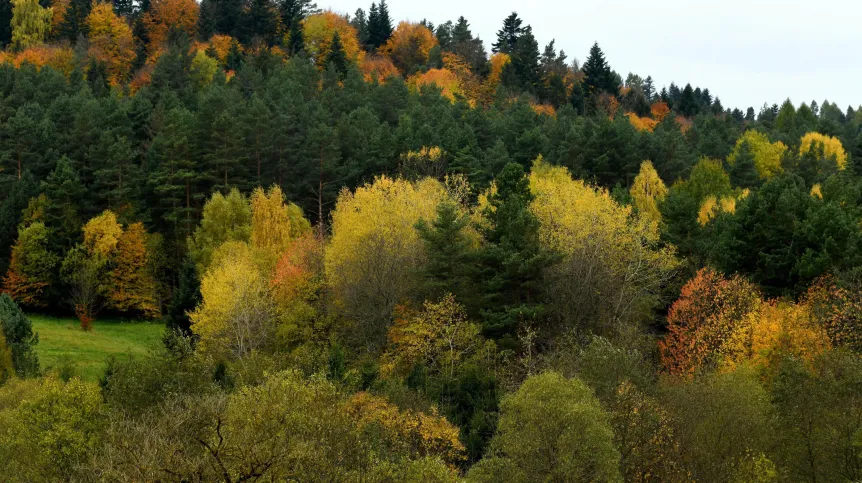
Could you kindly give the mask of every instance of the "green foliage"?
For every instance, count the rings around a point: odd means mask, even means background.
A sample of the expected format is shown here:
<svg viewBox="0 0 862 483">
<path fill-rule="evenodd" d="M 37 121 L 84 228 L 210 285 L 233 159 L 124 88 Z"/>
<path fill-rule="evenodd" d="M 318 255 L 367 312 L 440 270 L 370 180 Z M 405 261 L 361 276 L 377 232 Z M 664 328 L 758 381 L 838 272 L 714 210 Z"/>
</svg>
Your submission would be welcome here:
<svg viewBox="0 0 862 483">
<path fill-rule="evenodd" d="M 16 303 L 6 294 L 0 294 L 0 323 L 5 341 L 5 345 L 11 350 L 12 363 L 16 373 L 19 377 L 36 376 L 39 372 L 39 363 L 35 348 L 39 341 L 38 334 L 33 332 L 31 321 L 23 313 Z"/>
<path fill-rule="evenodd" d="M 556 373 L 550 372 L 528 378 L 516 392 L 503 398 L 497 432 L 491 442 L 491 453 L 468 473 L 468 481 L 509 481 L 516 482 L 537 481 L 623 481 L 618 468 L 620 455 L 613 443 L 613 434 L 606 414 L 587 386 L 577 379 L 567 379 Z"/>
<path fill-rule="evenodd" d="M 51 8 L 42 8 L 37 0 L 14 0 L 12 12 L 12 44 L 15 49 L 22 50 L 39 44 L 46 40 L 51 25 L 51 21 L 53 13 Z"/>
</svg>

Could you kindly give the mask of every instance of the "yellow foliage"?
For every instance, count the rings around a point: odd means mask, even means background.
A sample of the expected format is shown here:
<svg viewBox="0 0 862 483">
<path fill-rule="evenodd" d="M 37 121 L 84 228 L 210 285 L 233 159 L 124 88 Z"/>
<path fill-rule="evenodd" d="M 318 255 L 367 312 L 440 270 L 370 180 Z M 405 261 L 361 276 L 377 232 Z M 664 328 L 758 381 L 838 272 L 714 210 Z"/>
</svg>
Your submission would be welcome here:
<svg viewBox="0 0 862 483">
<path fill-rule="evenodd" d="M 408 410 L 402 411 L 382 397 L 365 392 L 358 392 L 347 403 L 347 411 L 357 422 L 359 426 L 380 431 L 386 443 L 403 449 L 412 457 L 439 457 L 452 468 L 465 459 L 465 449 L 459 438 L 459 430 L 444 417 L 437 414 L 436 409 L 432 409 L 430 414 Z"/>
<path fill-rule="evenodd" d="M 545 104 L 531 104 L 531 107 L 536 114 L 541 115 L 545 115 L 551 117 L 556 117 L 556 112 L 555 108 L 551 105 Z"/>
<path fill-rule="evenodd" d="M 745 321 L 737 326 L 721 349 L 724 365 L 731 370 L 744 363 L 751 363 L 760 367 L 773 367 L 784 356 L 793 356 L 810 362 L 818 355 L 831 346 L 825 331 L 812 321 L 810 309 L 807 305 L 770 301 L 761 303 L 760 307 L 747 315 Z"/>
<path fill-rule="evenodd" d="M 650 161 L 644 161 L 641 165 L 639 173 L 633 182 L 630 192 L 636 208 L 640 214 L 657 223 L 661 220 L 661 215 L 659 211 L 658 205 L 664 200 L 668 193 L 667 188 Z"/>
<path fill-rule="evenodd" d="M 698 213 L 698 222 L 701 226 L 705 226 L 721 212 L 731 213 L 731 214 L 735 213 L 736 207 L 736 199 L 731 197 L 723 197 L 720 199 L 710 195 L 705 198 L 702 203 Z"/>
<path fill-rule="evenodd" d="M 500 52 L 493 55 L 490 59 L 490 73 L 487 81 L 491 91 L 495 90 L 501 80 L 502 72 L 506 65 L 511 64 L 511 58 L 508 54 Z"/>
<path fill-rule="evenodd" d="M 415 227 L 419 219 L 432 220 L 436 217 L 436 208 L 448 195 L 439 181 L 428 178 L 415 182 L 381 176 L 370 184 L 357 188 L 354 193 L 343 189 L 332 215 L 332 237 L 325 254 L 325 272 L 339 303 L 356 316 L 370 324 L 364 328 L 375 331 L 382 339 L 394 306 L 415 286 L 416 271 L 424 261 L 424 245 Z"/>
<path fill-rule="evenodd" d="M 823 196 L 821 186 L 819 183 L 813 185 L 810 191 L 811 196 L 822 200 Z"/>
<path fill-rule="evenodd" d="M 319 68 L 325 68 L 324 62 L 328 55 L 334 34 L 338 32 L 347 59 L 356 63 L 360 63 L 365 55 L 359 44 L 355 28 L 343 17 L 331 11 L 326 11 L 319 14 L 308 16 L 303 23 L 303 31 L 306 49 Z"/>
<path fill-rule="evenodd" d="M 116 215 L 111 210 L 106 210 L 105 212 L 87 222 L 83 228 L 84 236 L 84 245 L 88 251 L 106 257 L 110 257 L 116 249 L 119 240 L 123 233 L 123 229 L 117 221 Z"/>
<path fill-rule="evenodd" d="M 766 135 L 754 130 L 747 130 L 738 140 L 733 150 L 727 160 L 730 165 L 734 165 L 744 143 L 748 143 L 748 148 L 754 159 L 754 163 L 760 177 L 766 179 L 782 172 L 781 159 L 782 155 L 787 151 L 787 146 L 780 141 L 771 143 Z"/>
<path fill-rule="evenodd" d="M 261 251 L 263 255 L 273 263 L 288 247 L 291 240 L 309 231 L 310 223 L 303 217 L 301 209 L 293 203 L 286 204 L 283 193 L 280 187 L 274 186 L 266 193 L 260 186 L 254 191 L 250 199 L 252 214 L 250 243 L 252 247 Z"/>
<path fill-rule="evenodd" d="M 214 253 L 212 265 L 201 281 L 202 303 L 189 315 L 193 332 L 200 337 L 199 349 L 202 353 L 214 358 L 233 357 L 240 358 L 268 344 L 275 328 L 275 310 L 269 292 L 269 283 L 258 268 L 251 248 L 245 242 L 229 242 Z"/>
<path fill-rule="evenodd" d="M 442 53 L 443 67 L 455 74 L 459 80 L 460 85 L 471 107 L 475 107 L 477 102 L 486 102 L 488 97 L 487 92 L 483 87 L 479 78 L 474 74 L 469 65 L 462 57 L 450 52 Z"/>
<path fill-rule="evenodd" d="M 464 96 L 464 91 L 459 78 L 452 72 L 446 69 L 431 69 L 426 72 L 414 76 L 409 79 L 409 84 L 417 90 L 423 86 L 432 84 L 441 89 L 441 94 L 451 101 L 455 100 L 457 96 Z"/>
<path fill-rule="evenodd" d="M 143 22 L 149 36 L 149 49 L 148 53 L 151 60 L 156 58 L 171 29 L 176 28 L 185 31 L 189 38 L 194 38 L 196 26 L 198 20 L 199 6 L 195 0 L 151 0 L 150 9 L 143 15 Z"/>
<path fill-rule="evenodd" d="M 799 154 L 803 155 L 807 153 L 816 145 L 822 145 L 825 157 L 834 158 L 837 164 L 839 170 L 845 170 L 847 162 L 847 155 L 839 139 L 835 137 L 825 135 L 815 132 L 810 132 L 801 137 Z"/>
<path fill-rule="evenodd" d="M 102 3 L 94 5 L 87 19 L 87 24 L 89 29 L 88 36 L 90 43 L 90 54 L 106 64 L 109 80 L 112 85 L 117 85 L 126 80 L 136 56 L 134 42 L 131 29 L 125 20 L 115 14 L 111 3 Z"/>
<path fill-rule="evenodd" d="M 659 121 L 652 119 L 648 117 L 639 117 L 635 112 L 625 113 L 633 127 L 640 131 L 644 131 L 653 132 Z"/>
<path fill-rule="evenodd" d="M 68 77 L 75 68 L 75 55 L 73 50 L 68 47 L 38 45 L 16 53 L 10 52 L 0 52 L 0 62 L 8 62 L 13 64 L 16 68 L 20 68 L 23 63 L 29 63 L 40 69 L 45 66 L 49 66 L 62 73 Z"/>
</svg>

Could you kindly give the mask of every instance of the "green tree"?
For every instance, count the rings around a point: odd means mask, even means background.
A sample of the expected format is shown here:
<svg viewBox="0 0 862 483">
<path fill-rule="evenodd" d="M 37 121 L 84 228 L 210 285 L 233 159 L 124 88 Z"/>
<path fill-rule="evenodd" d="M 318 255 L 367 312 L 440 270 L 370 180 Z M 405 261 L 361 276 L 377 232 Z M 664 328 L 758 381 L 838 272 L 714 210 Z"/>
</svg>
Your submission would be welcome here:
<svg viewBox="0 0 862 483">
<path fill-rule="evenodd" d="M 556 256 L 542 247 L 539 241 L 539 222 L 530 210 L 531 194 L 528 180 L 521 165 L 509 162 L 495 179 L 496 192 L 491 195 L 483 212 L 488 224 L 479 227 L 486 241 L 477 254 L 479 262 L 474 273 L 476 285 L 482 296 L 477 300 L 483 319 L 485 332 L 489 337 L 508 340 L 502 344 L 511 346 L 514 342 L 513 338 L 518 328 L 539 322 L 544 312 L 544 306 L 541 301 L 543 270 L 555 260 Z"/>
<path fill-rule="evenodd" d="M 31 322 L 8 294 L 2 293 L 0 297 L 0 326 L 7 345 L 11 350 L 13 366 L 18 376 L 23 377 L 36 376 L 39 372 L 39 363 L 35 348 L 39 341 L 38 334 L 33 332 Z"/>
<path fill-rule="evenodd" d="M 329 66 L 329 65 L 333 66 L 338 73 L 343 76 L 347 71 L 348 63 L 338 30 L 333 35 L 333 36 L 329 51 L 327 54 L 325 61 L 325 65 Z"/>
<path fill-rule="evenodd" d="M 76 43 L 80 37 L 86 37 L 89 29 L 87 19 L 92 8 L 93 2 L 86 0 L 70 0 L 66 8 L 63 20 L 59 27 L 59 33 L 62 38 L 67 40 L 72 43 Z"/>
<path fill-rule="evenodd" d="M 502 28 L 497 33 L 497 41 L 492 46 L 492 52 L 496 53 L 500 52 L 510 54 L 515 50 L 518 40 L 523 31 L 521 26 L 523 22 L 518 16 L 516 12 L 512 12 L 504 21 Z"/>
<path fill-rule="evenodd" d="M 578 379 L 567 379 L 557 373 L 549 372 L 528 378 L 516 392 L 503 398 L 497 431 L 492 440 L 489 454 L 469 471 L 467 480 L 478 482 L 507 481 L 516 482 L 539 481 L 589 481 L 622 482 L 619 467 L 620 455 L 613 443 L 613 433 L 606 414 L 590 389 Z"/>
<path fill-rule="evenodd" d="M 461 302 L 471 298 L 472 288 L 468 269 L 472 254 L 472 241 L 465 231 L 470 221 L 459 210 L 454 203 L 448 201 L 440 204 L 437 208 L 437 218 L 430 223 L 423 219 L 415 226 L 424 242 L 427 255 L 427 262 L 423 268 L 428 300 L 435 300 L 447 293 L 451 293 Z"/>
<path fill-rule="evenodd" d="M 603 53 L 597 42 L 592 46 L 588 57 L 582 68 L 585 76 L 584 81 L 587 95 L 597 94 L 601 92 L 606 92 L 615 95 L 618 93 L 619 87 L 616 83 L 613 73 L 605 58 Z"/>
</svg>

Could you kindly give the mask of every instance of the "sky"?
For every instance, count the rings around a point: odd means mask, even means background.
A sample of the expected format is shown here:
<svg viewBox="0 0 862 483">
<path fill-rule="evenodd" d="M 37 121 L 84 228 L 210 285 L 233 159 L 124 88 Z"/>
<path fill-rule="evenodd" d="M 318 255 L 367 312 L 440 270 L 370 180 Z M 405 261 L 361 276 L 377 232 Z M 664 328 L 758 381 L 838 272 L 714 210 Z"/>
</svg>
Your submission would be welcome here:
<svg viewBox="0 0 862 483">
<path fill-rule="evenodd" d="M 753 108 L 758 111 L 763 104 L 780 104 L 789 97 L 794 104 L 828 100 L 843 108 L 862 105 L 862 3 L 858 0 L 725 0 L 721 1 L 659 0 L 647 1 L 599 0 L 585 1 L 519 0 L 387 0 L 393 22 L 429 20 L 436 25 L 463 15 L 470 23 L 473 34 L 481 37 L 489 51 L 504 18 L 514 11 L 532 28 L 542 49 L 553 38 L 557 48 L 583 63 L 593 42 L 598 42 L 612 68 L 625 78 L 629 71 L 644 77 L 651 74 L 658 89 L 673 82 L 682 87 L 687 83 L 709 89 L 712 95 L 720 98 L 724 107 Z M 367 11 L 370 4 L 355 0 L 318 0 L 318 7 L 352 15 L 360 7 Z"/>
</svg>

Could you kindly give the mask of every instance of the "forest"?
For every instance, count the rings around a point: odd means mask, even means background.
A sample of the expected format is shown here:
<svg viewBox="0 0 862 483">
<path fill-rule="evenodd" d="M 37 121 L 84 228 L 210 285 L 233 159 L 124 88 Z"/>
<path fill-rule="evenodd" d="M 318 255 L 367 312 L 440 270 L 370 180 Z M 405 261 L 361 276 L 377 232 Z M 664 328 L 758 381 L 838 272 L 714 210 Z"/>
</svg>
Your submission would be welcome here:
<svg viewBox="0 0 862 483">
<path fill-rule="evenodd" d="M 385 0 L 345 15 L 304 0 L 0 0 L 0 289 L 0 481 L 662 482 L 850 482 L 862 480 L 862 109 L 821 101 L 730 109 L 705 86 L 657 86 L 647 73 L 620 75 L 596 42 L 580 63 L 551 42 L 541 49 L 527 18 L 511 13 L 493 39 L 478 39 L 463 16 L 444 23 L 395 21 Z M 98 332 L 107 319 L 164 324 L 164 336 L 143 356 L 106 359 L 97 382 L 80 377 L 73 361 L 47 366 L 37 353 L 41 339 L 31 317 L 75 317 L 74 335 Z"/>
</svg>

